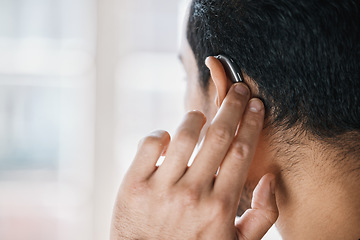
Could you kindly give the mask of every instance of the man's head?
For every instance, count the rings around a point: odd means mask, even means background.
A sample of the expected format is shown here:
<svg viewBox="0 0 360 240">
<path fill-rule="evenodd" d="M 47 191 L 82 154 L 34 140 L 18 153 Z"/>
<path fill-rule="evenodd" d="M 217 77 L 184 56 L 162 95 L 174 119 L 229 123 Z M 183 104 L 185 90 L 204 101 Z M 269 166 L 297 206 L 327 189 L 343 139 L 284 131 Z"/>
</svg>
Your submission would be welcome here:
<svg viewBox="0 0 360 240">
<path fill-rule="evenodd" d="M 331 148 L 336 149 L 333 154 L 339 156 L 345 152 L 350 153 L 330 165 L 344 164 L 351 167 L 360 165 L 358 158 L 357 163 L 346 161 L 359 154 L 360 108 L 360 2 L 356 0 L 339 1 L 335 0 L 314 0 L 310 1 L 294 0 L 195 0 L 191 3 L 186 31 L 186 47 L 191 53 L 183 52 L 188 75 L 188 108 L 197 108 L 205 112 L 210 119 L 217 110 L 213 102 L 219 87 L 211 81 L 209 71 L 204 62 L 206 57 L 221 54 L 229 55 L 241 68 L 245 77 L 245 81 L 250 87 L 254 96 L 261 97 L 267 109 L 266 127 L 249 175 L 254 174 L 254 182 L 263 173 L 277 167 L 282 171 L 290 168 L 299 162 L 299 157 L 308 158 L 306 151 L 297 150 L 315 143 L 311 148 L 326 151 Z M 288 159 L 287 165 L 278 166 L 279 162 L 273 163 L 272 159 L 282 157 Z"/>
</svg>

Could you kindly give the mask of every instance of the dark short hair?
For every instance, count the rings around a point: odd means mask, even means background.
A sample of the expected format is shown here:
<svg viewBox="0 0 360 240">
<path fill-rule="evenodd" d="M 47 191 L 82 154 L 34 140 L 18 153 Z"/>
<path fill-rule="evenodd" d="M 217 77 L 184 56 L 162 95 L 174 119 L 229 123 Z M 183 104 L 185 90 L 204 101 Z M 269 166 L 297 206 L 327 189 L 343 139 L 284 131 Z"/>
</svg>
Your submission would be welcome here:
<svg viewBox="0 0 360 240">
<path fill-rule="evenodd" d="M 191 4 L 187 28 L 187 39 L 195 56 L 199 72 L 199 81 L 206 92 L 210 75 L 204 63 L 205 57 L 222 53 L 233 58 L 247 75 L 256 82 L 260 91 L 260 96 L 271 114 L 272 124 L 286 128 L 299 126 L 306 131 L 321 137 L 332 137 L 351 131 L 359 131 L 360 125 L 360 9 L 359 0 L 194 0 Z"/>
</svg>

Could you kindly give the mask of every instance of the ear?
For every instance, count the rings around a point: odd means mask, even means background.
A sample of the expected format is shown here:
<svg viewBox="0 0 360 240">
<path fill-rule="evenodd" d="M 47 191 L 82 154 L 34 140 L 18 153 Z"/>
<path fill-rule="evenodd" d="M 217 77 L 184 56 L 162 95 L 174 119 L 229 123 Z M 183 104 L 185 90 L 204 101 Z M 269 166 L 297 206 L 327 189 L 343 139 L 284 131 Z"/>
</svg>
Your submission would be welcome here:
<svg viewBox="0 0 360 240">
<path fill-rule="evenodd" d="M 232 84 L 231 80 L 227 79 L 226 73 L 220 61 L 214 57 L 211 56 L 206 58 L 205 63 L 208 68 L 209 68 L 211 76 L 212 81 L 213 81 L 216 88 L 217 95 L 216 99 L 217 99 L 216 103 L 218 107 L 220 107 L 226 95 Z"/>
</svg>

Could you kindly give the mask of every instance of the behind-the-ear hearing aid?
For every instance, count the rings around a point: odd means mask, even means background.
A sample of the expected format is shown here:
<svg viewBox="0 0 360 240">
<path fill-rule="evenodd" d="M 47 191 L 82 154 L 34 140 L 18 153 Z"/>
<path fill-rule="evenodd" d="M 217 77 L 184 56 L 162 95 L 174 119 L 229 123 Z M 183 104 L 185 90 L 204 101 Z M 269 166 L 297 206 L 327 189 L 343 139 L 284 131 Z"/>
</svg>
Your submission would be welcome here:
<svg viewBox="0 0 360 240">
<path fill-rule="evenodd" d="M 240 70 L 236 63 L 229 57 L 228 57 L 224 55 L 220 54 L 216 56 L 215 56 L 222 64 L 226 73 L 226 74 L 231 81 L 235 83 L 242 82 L 244 81 Z"/>
</svg>

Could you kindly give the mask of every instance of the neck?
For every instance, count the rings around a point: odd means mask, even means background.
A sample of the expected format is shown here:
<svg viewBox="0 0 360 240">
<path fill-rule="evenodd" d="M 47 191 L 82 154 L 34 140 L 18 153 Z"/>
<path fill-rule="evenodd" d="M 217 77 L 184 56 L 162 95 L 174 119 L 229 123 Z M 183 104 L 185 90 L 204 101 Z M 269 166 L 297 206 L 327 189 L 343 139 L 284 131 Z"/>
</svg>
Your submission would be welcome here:
<svg viewBox="0 0 360 240">
<path fill-rule="evenodd" d="M 279 185 L 276 193 L 279 210 L 280 215 L 276 225 L 284 239 L 353 239 L 355 240 L 360 239 L 360 202 L 359 173 L 352 172 L 351 174 L 341 174 L 337 171 L 326 169 L 324 163 L 329 162 L 329 158 L 323 156 L 322 160 L 318 155 L 317 158 L 303 159 L 302 166 L 298 166 L 295 172 L 286 174 L 282 173 L 279 177 Z"/>
</svg>

